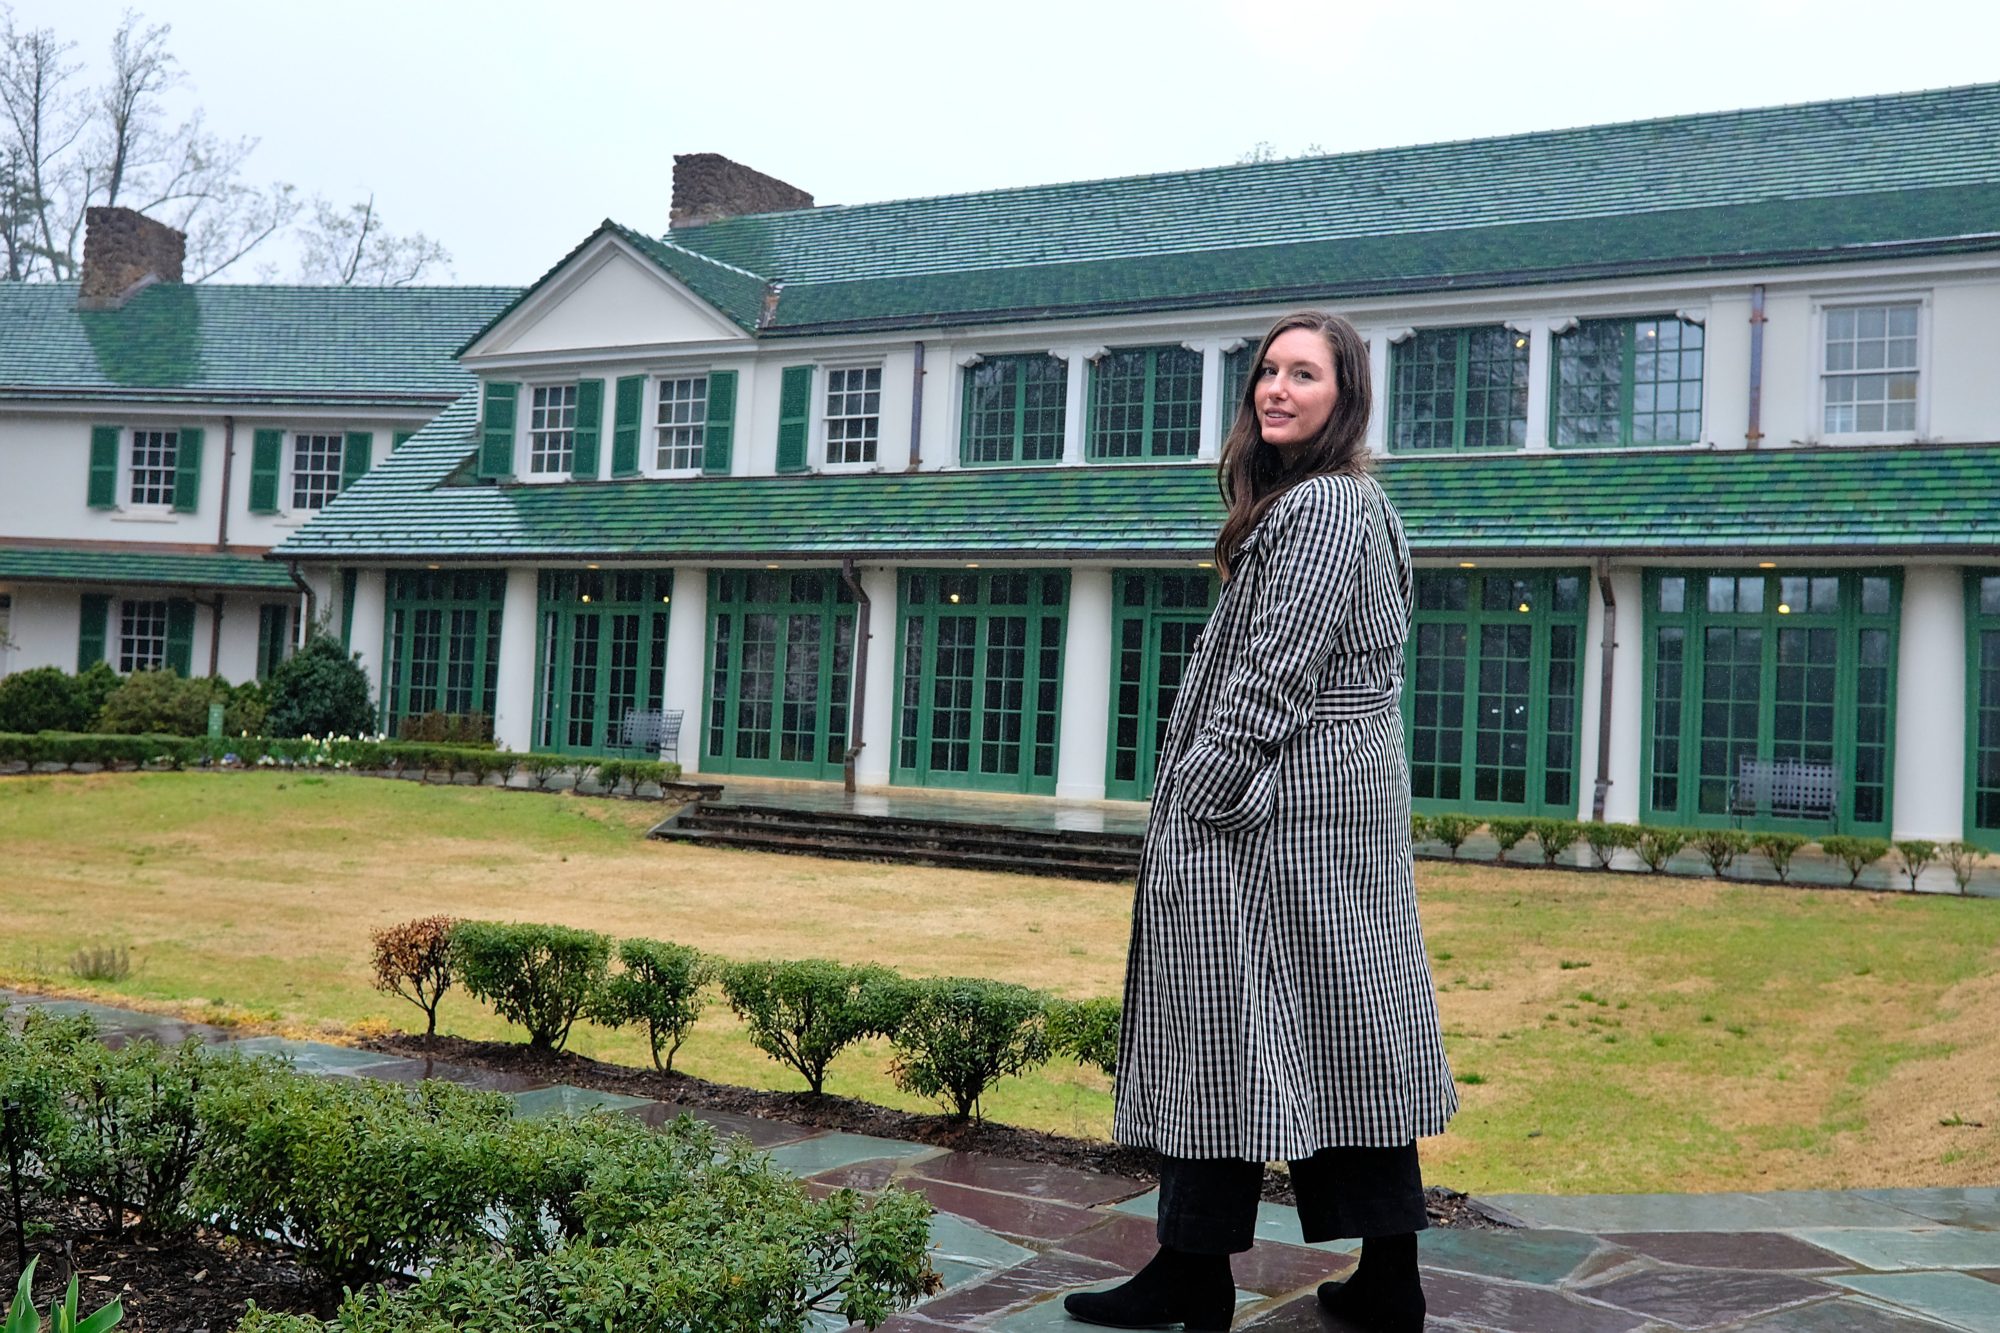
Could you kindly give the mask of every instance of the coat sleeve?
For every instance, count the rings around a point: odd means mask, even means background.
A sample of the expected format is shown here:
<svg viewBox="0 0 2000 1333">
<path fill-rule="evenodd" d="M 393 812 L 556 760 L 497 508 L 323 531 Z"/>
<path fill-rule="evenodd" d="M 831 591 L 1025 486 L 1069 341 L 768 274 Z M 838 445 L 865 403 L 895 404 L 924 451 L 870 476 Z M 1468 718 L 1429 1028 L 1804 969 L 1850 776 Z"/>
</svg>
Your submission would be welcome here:
<svg viewBox="0 0 2000 1333">
<path fill-rule="evenodd" d="M 1362 481 L 1322 477 L 1303 482 L 1273 510 L 1260 538 L 1263 566 L 1241 653 L 1231 665 L 1217 708 L 1202 725 L 1178 765 L 1179 802 L 1190 817 L 1228 827 L 1252 827 L 1269 813 L 1245 812 L 1258 781 L 1286 741 L 1306 725 L 1339 628 L 1352 614 L 1369 525 Z"/>
</svg>

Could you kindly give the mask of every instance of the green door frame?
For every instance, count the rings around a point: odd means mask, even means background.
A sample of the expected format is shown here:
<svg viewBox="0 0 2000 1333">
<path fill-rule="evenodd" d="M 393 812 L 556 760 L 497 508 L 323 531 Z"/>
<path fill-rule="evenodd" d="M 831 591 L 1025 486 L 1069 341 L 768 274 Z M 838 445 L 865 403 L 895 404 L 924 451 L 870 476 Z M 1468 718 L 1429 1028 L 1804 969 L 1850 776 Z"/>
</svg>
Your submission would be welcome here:
<svg viewBox="0 0 2000 1333">
<path fill-rule="evenodd" d="M 1121 570 L 1113 573 L 1114 600 L 1111 673 L 1112 714 L 1107 732 L 1105 783 L 1107 799 L 1149 800 L 1154 790 L 1159 747 L 1171 704 L 1162 697 L 1161 666 L 1168 656 L 1164 640 L 1170 632 L 1183 636 L 1207 623 L 1220 590 L 1212 570 Z"/>
<path fill-rule="evenodd" d="M 705 658 L 707 670 L 700 743 L 701 771 L 818 780 L 842 777 L 849 732 L 856 603 L 838 571 L 826 569 L 770 571 L 710 570 Z M 743 649 L 751 621 L 765 621 L 771 633 L 768 714 L 754 725 L 745 715 Z M 817 656 L 807 681 L 809 697 L 785 698 L 786 683 L 796 680 L 789 659 L 793 648 L 810 648 Z M 807 757 L 783 757 L 788 737 L 795 746 L 799 729 L 787 726 L 789 708 L 793 722 L 810 710 L 812 746 Z"/>
<path fill-rule="evenodd" d="M 391 570 L 387 571 L 383 646 L 384 678 L 379 713 L 384 731 L 393 736 L 403 719 L 429 712 L 493 715 L 497 681 L 501 619 L 507 578 L 505 570 Z M 420 638 L 434 624 L 438 656 L 424 682 L 415 681 L 415 652 Z M 451 629 L 463 616 L 472 618 L 469 633 L 456 636 Z"/>
<path fill-rule="evenodd" d="M 2000 852 L 2000 651 L 1996 651 L 1995 665 L 1988 667 L 1984 659 L 1982 636 L 1990 634 L 2000 641 L 2000 568 L 1966 569 L 1964 576 L 1966 628 L 1966 707 L 1963 837 L 1991 852 Z M 1985 789 L 1992 794 L 1992 820 L 1982 825 L 1980 819 L 1982 760 L 1991 753 L 1993 780 Z M 1988 730 L 1981 712 L 1991 712 L 1991 745 L 1984 743 Z"/>
<path fill-rule="evenodd" d="M 533 748 L 548 753 L 615 754 L 623 707 L 659 708 L 664 688 L 664 666 L 673 578 L 673 570 L 543 570 L 538 579 L 537 637 Z M 585 697 L 576 690 L 579 648 L 593 654 L 594 679 Z M 621 643 L 616 632 L 618 618 L 634 620 L 635 636 Z M 630 675 L 629 688 L 618 688 L 620 674 Z M 583 643 L 578 642 L 579 627 L 592 631 Z"/>
</svg>

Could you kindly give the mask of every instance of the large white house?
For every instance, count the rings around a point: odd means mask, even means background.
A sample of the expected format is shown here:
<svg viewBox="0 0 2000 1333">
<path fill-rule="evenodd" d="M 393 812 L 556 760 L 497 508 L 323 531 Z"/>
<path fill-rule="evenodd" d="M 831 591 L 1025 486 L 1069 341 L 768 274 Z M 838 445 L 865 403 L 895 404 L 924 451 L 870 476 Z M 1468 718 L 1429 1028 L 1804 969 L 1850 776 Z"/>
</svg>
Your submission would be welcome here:
<svg viewBox="0 0 2000 1333">
<path fill-rule="evenodd" d="M 1142 799 L 1179 670 L 1214 591 L 1206 548 L 1220 515 L 1212 468 L 1256 339 L 1276 315 L 1305 303 L 1342 310 L 1370 339 L 1377 407 L 1370 438 L 1421 563 L 1405 705 L 1417 808 L 2000 840 L 2000 84 L 932 199 L 819 209 L 781 183 L 708 156 L 678 160 L 674 226 L 662 237 L 607 222 L 520 297 L 469 329 L 457 362 L 478 385 L 274 548 L 319 587 L 380 687 L 385 725 L 428 710 L 489 713 L 511 747 L 592 752 L 615 744 L 627 711 L 683 713 L 680 759 L 697 772 Z M 74 495 L 51 508 L 52 532 L 82 525 Z M 84 482 L 80 434 L 62 464 Z"/>
</svg>

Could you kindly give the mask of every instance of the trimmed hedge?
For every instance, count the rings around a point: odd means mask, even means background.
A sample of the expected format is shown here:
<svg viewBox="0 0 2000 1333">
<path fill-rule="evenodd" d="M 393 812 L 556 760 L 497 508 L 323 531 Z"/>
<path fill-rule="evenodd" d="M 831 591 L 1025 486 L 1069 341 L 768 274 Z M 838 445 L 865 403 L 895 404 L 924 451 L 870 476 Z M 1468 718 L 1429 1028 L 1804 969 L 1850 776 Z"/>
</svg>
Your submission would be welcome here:
<svg viewBox="0 0 2000 1333">
<path fill-rule="evenodd" d="M 1021 985 L 976 978 L 942 977 L 910 983 L 908 1004 L 896 1022 L 891 1078 L 899 1088 L 941 1101 L 958 1119 L 972 1116 L 984 1091 L 1003 1076 L 1019 1074 L 1044 1063 L 1050 1055 L 1046 1021 L 1048 996 Z"/>
<path fill-rule="evenodd" d="M 462 920 L 451 929 L 451 952 L 454 973 L 471 996 L 489 1002 L 500 1016 L 528 1030 L 531 1047 L 561 1051 L 576 1020 L 598 998 L 607 977 L 611 943 L 601 933 L 562 926 Z"/>
</svg>

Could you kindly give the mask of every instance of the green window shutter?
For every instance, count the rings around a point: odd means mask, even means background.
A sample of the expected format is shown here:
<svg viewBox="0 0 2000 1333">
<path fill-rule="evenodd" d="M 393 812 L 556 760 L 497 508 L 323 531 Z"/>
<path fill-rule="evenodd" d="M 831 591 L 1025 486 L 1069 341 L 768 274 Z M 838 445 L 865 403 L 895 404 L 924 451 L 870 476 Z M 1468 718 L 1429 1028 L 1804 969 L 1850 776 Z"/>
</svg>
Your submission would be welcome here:
<svg viewBox="0 0 2000 1333">
<path fill-rule="evenodd" d="M 615 394 L 611 471 L 614 477 L 629 477 L 639 473 L 640 414 L 642 409 L 645 380 L 644 375 L 618 378 Z"/>
<path fill-rule="evenodd" d="M 192 654 L 195 612 L 195 602 L 185 599 L 173 599 L 168 602 L 166 657 L 166 666 L 185 678 L 192 677 Z"/>
<path fill-rule="evenodd" d="M 112 425 L 96 425 L 91 428 L 91 442 L 87 502 L 91 508 L 114 508 L 117 502 L 116 492 L 122 427 Z"/>
<path fill-rule="evenodd" d="M 87 593 L 80 596 L 80 625 L 77 670 L 81 672 L 105 659 L 107 628 L 110 599 L 108 595 Z"/>
<path fill-rule="evenodd" d="M 184 428 L 178 432 L 174 497 L 172 508 L 177 512 L 193 513 L 198 509 L 204 433 L 201 428 Z"/>
<path fill-rule="evenodd" d="M 781 382 L 776 470 L 781 473 L 806 471 L 807 466 L 807 443 L 809 431 L 813 366 L 784 367 Z"/>
<path fill-rule="evenodd" d="M 577 388 L 577 413 L 574 433 L 571 475 L 574 479 L 595 480 L 599 471 L 599 448 L 602 420 L 604 381 L 600 379 L 586 379 L 579 382 Z"/>
<path fill-rule="evenodd" d="M 496 381 L 486 386 L 483 417 L 483 430 L 478 462 L 478 476 L 487 479 L 505 479 L 513 476 L 516 412 L 520 384 Z"/>
<path fill-rule="evenodd" d="M 342 464 L 341 487 L 343 491 L 361 478 L 370 469 L 373 441 L 373 433 L 349 431 L 345 436 Z"/>
<path fill-rule="evenodd" d="M 343 649 L 349 649 L 351 644 L 354 613 L 354 605 L 358 584 L 358 570 L 351 568 L 341 570 L 342 604 L 341 629 L 341 642 Z"/>
<path fill-rule="evenodd" d="M 278 512 L 278 495 L 284 432 L 277 429 L 259 429 L 254 432 L 251 474 L 249 489 L 249 508 L 251 513 L 270 514 Z"/>
<path fill-rule="evenodd" d="M 732 448 L 737 386 L 737 371 L 713 371 L 708 375 L 706 416 L 704 428 L 702 471 L 710 475 L 728 475 L 732 465 Z"/>
</svg>

